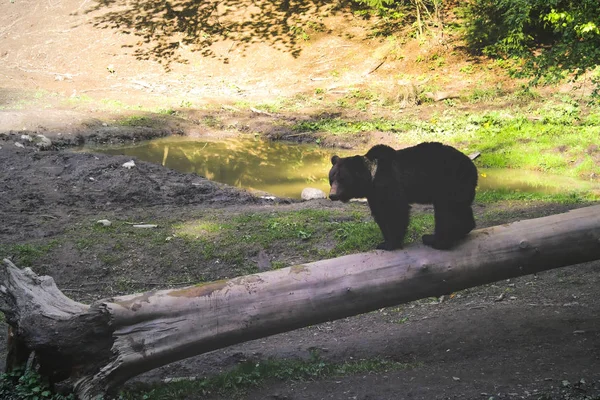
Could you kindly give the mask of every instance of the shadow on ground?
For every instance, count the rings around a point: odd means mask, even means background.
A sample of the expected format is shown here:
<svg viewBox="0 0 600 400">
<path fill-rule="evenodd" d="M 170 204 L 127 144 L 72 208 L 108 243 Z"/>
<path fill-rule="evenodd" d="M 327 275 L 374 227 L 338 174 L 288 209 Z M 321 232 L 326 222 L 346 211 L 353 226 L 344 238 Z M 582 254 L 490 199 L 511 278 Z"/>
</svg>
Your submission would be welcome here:
<svg viewBox="0 0 600 400">
<path fill-rule="evenodd" d="M 168 67 L 172 62 L 186 63 L 188 60 L 181 54 L 186 51 L 199 52 L 206 57 L 218 58 L 225 63 L 230 63 L 228 53 L 234 50 L 245 50 L 253 43 L 266 43 L 284 52 L 289 52 L 296 58 L 302 50 L 298 42 L 304 39 L 309 31 L 325 31 L 325 25 L 313 16 L 324 10 L 329 14 L 336 11 L 325 2 L 320 0 L 306 1 L 297 1 L 285 0 L 278 2 L 263 0 L 252 2 L 240 0 L 215 1 L 183 0 L 160 1 L 154 0 L 99 0 L 96 5 L 88 9 L 86 13 L 104 11 L 104 13 L 94 18 L 91 23 L 96 27 L 106 29 L 114 29 L 125 35 L 134 35 L 140 39 L 136 44 L 125 45 L 134 49 L 134 55 L 139 59 L 157 61 Z M 231 43 L 228 51 L 219 55 L 211 47 L 214 43 L 226 41 Z"/>
</svg>

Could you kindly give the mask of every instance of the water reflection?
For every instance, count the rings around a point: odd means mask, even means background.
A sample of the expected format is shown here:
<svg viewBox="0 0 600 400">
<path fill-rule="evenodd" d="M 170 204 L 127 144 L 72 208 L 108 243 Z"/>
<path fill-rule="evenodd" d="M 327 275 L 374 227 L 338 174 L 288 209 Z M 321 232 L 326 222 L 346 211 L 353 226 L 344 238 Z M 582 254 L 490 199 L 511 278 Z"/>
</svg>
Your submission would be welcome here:
<svg viewBox="0 0 600 400">
<path fill-rule="evenodd" d="M 178 171 L 197 174 L 212 180 L 234 186 L 263 191 L 284 197 L 299 198 L 303 188 L 308 187 L 319 188 L 327 193 L 329 189 L 327 174 L 330 167 L 330 158 L 335 153 L 341 155 L 340 151 L 321 148 L 317 146 L 293 144 L 275 141 L 227 139 L 220 141 L 203 141 L 170 137 L 130 146 L 93 149 L 103 153 L 134 156 L 142 160 L 160 164 Z"/>
<path fill-rule="evenodd" d="M 595 192 L 600 191 L 600 187 L 597 183 L 585 181 L 578 179 L 535 171 L 511 169 L 501 169 L 479 168 L 479 180 L 478 184 L 479 190 L 502 189 L 506 189 L 514 191 L 531 192 L 550 194 L 567 193 L 573 191 L 588 191 Z"/>
<path fill-rule="evenodd" d="M 181 172 L 194 173 L 212 180 L 243 188 L 264 191 L 282 197 L 299 198 L 303 187 L 317 187 L 327 193 L 329 186 L 327 175 L 330 167 L 330 158 L 334 153 L 345 156 L 357 153 L 330 149 L 324 149 L 314 145 L 306 145 L 276 141 L 229 139 L 218 141 L 200 141 L 187 138 L 170 137 L 128 146 L 104 148 L 95 148 L 94 151 L 117 155 L 129 155 L 145 161 L 156 163 Z M 562 176 L 555 176 L 533 171 L 502 169 L 480 169 L 479 190 L 497 189 L 501 188 L 526 192 L 555 193 L 577 190 L 600 190 L 596 184 Z"/>
</svg>

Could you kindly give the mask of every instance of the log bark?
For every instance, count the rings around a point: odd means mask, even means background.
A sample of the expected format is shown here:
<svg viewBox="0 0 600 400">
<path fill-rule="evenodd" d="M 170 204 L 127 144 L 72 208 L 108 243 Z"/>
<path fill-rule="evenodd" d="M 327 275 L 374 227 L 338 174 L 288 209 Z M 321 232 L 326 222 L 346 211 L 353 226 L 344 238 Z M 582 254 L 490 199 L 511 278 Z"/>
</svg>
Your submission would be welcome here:
<svg viewBox="0 0 600 400">
<path fill-rule="evenodd" d="M 29 269 L 20 270 L 6 259 L 0 289 L 0 308 L 6 315 L 8 323 L 15 329 L 20 343 L 35 351 L 43 372 L 57 380 L 68 378 L 75 382 L 75 391 L 82 400 L 113 391 L 131 377 L 168 363 L 238 343 L 431 296 L 438 296 L 482 284 L 559 267 L 600 259 L 600 205 L 574 210 L 566 213 L 477 230 L 451 251 L 438 251 L 420 245 L 392 252 L 376 251 L 345 256 L 237 278 L 196 285 L 181 289 L 155 291 L 101 300 L 88 306 L 69 299 L 60 292 L 51 277 L 38 277 Z"/>
</svg>

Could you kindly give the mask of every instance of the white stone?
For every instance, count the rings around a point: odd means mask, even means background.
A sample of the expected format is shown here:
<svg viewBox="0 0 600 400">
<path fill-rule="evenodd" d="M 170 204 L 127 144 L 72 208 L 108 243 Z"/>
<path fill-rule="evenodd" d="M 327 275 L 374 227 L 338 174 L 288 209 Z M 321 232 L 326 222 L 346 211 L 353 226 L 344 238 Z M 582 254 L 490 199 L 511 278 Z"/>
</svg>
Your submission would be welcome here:
<svg viewBox="0 0 600 400">
<path fill-rule="evenodd" d="M 327 198 L 327 196 L 322 190 L 314 188 L 306 188 L 302 190 L 301 196 L 302 200 L 309 200 L 322 199 Z"/>
<path fill-rule="evenodd" d="M 135 168 L 135 164 L 133 160 L 131 160 L 127 162 L 122 165 L 122 167 L 129 169 L 133 168 L 134 166 Z"/>
<path fill-rule="evenodd" d="M 37 147 L 41 149 L 47 149 L 51 147 L 52 143 L 50 139 L 45 136 L 40 134 L 41 135 L 36 135 L 35 139 L 34 140 Z"/>
</svg>

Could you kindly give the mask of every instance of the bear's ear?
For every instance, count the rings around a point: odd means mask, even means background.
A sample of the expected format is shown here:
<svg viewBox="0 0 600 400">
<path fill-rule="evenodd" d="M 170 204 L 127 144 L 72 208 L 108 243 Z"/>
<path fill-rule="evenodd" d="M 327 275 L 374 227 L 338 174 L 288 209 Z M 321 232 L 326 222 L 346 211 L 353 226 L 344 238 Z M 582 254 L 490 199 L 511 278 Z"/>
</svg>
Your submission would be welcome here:
<svg viewBox="0 0 600 400">
<path fill-rule="evenodd" d="M 367 168 L 368 169 L 371 176 L 371 180 L 374 180 L 377 172 L 378 164 L 378 159 L 369 160 L 366 156 L 364 158 L 363 156 L 364 163 Z"/>
<path fill-rule="evenodd" d="M 332 165 L 334 165 L 338 162 L 339 158 L 337 155 L 333 155 L 335 156 L 332 156 L 331 161 Z"/>
</svg>

